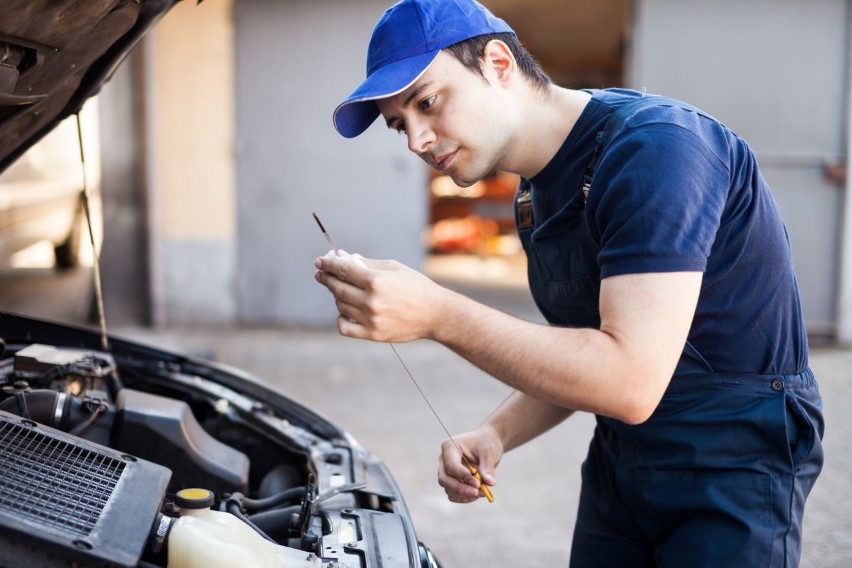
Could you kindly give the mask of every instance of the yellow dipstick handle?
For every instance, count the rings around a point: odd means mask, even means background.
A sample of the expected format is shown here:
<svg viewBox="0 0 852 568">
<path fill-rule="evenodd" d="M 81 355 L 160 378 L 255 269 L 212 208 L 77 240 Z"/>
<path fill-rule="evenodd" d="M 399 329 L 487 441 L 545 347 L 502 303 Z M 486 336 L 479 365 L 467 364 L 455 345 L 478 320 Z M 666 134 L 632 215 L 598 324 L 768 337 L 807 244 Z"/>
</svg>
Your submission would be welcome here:
<svg viewBox="0 0 852 568">
<path fill-rule="evenodd" d="M 471 473 L 480 483 L 480 490 L 490 504 L 494 502 L 494 497 L 488 485 L 483 482 L 480 474 L 474 466 L 468 464 L 468 467 Z"/>
</svg>

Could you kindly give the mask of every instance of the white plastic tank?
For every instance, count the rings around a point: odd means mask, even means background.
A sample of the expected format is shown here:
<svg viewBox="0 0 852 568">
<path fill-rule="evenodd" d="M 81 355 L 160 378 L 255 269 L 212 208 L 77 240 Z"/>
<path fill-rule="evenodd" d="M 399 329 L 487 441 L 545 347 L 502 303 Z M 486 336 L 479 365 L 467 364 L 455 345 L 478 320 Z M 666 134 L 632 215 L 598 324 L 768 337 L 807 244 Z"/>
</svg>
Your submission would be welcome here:
<svg viewBox="0 0 852 568">
<path fill-rule="evenodd" d="M 307 552 L 278 545 L 263 538 L 245 523 L 230 513 L 210 510 L 215 498 L 210 490 L 193 488 L 178 491 L 176 501 L 181 516 L 173 522 L 168 537 L 168 568 L 322 568 L 321 559 Z"/>
</svg>

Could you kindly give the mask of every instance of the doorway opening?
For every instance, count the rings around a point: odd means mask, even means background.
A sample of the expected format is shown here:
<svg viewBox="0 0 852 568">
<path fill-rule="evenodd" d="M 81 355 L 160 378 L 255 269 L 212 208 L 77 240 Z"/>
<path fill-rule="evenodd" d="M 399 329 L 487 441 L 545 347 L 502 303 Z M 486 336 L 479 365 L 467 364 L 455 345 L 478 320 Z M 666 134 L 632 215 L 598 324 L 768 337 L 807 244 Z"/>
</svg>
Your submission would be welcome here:
<svg viewBox="0 0 852 568">
<path fill-rule="evenodd" d="M 474 296 L 501 288 L 508 294 L 519 293 L 528 298 L 525 257 L 515 231 L 513 201 L 519 180 L 518 175 L 495 171 L 467 189 L 456 186 L 449 177 L 431 171 L 427 181 L 429 212 L 426 271 L 429 276 L 447 286 Z M 631 18 L 631 1 L 591 2 L 577 0 L 485 0 L 485 4 L 496 15 L 504 19 L 513 27 L 521 41 L 557 85 L 573 89 L 623 86 Z M 525 309 L 531 308 L 531 298 L 521 302 Z"/>
</svg>

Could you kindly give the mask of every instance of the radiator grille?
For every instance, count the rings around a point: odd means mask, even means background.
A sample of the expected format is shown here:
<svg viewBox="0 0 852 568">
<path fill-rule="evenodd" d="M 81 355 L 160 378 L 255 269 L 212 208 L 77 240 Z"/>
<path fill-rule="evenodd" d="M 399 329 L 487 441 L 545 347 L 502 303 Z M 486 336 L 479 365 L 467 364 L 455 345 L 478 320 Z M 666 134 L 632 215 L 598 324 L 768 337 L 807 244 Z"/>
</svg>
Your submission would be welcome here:
<svg viewBox="0 0 852 568">
<path fill-rule="evenodd" d="M 15 422 L 1 422 L 0 427 L 0 510 L 74 536 L 87 537 L 95 526 L 125 467 L 125 462 L 100 452 L 45 435 L 41 432 Z"/>
</svg>

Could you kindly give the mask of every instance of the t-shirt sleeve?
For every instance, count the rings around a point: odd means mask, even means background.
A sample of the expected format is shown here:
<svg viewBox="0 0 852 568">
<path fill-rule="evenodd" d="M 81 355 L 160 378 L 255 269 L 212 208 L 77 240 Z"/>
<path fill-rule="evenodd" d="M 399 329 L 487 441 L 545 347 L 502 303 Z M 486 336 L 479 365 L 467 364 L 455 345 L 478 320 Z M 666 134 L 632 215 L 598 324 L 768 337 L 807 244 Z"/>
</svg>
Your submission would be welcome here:
<svg viewBox="0 0 852 568">
<path fill-rule="evenodd" d="M 588 223 L 601 244 L 599 259 L 601 278 L 622 274 L 650 272 L 704 271 L 717 232 L 727 196 L 730 177 L 726 163 L 721 159 L 719 150 L 694 132 L 681 125 L 659 122 L 628 128 L 614 138 L 602 155 L 592 183 L 587 206 Z"/>
</svg>

